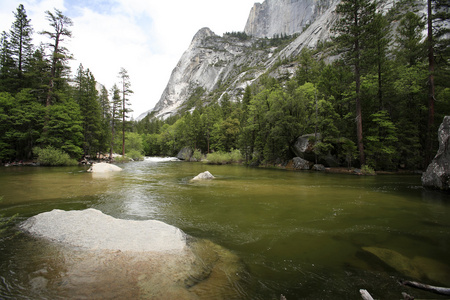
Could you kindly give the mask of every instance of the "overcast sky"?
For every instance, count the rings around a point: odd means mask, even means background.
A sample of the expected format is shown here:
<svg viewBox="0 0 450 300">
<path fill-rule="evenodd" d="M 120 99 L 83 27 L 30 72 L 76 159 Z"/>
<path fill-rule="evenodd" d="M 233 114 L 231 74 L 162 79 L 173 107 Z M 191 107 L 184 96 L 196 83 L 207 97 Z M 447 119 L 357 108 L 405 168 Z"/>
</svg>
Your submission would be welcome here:
<svg viewBox="0 0 450 300">
<path fill-rule="evenodd" d="M 45 16 L 45 10 L 59 9 L 75 23 L 72 28 L 73 38 L 66 45 L 75 58 L 70 64 L 73 74 L 81 62 L 85 68 L 90 69 L 98 82 L 104 84 L 108 90 L 119 81 L 117 77 L 120 68 L 124 67 L 130 75 L 131 87 L 135 94 L 130 96 L 134 118 L 153 107 L 158 102 L 174 68 L 182 54 L 188 47 L 195 33 L 203 27 L 208 27 L 218 35 L 233 31 L 243 31 L 250 11 L 255 2 L 263 2 L 256 0 L 22 0 L 0 0 L 0 31 L 9 31 L 14 20 L 13 12 L 19 4 L 23 4 L 34 31 L 33 40 L 36 45 L 46 38 L 36 33 L 45 29 L 51 30 Z"/>
</svg>

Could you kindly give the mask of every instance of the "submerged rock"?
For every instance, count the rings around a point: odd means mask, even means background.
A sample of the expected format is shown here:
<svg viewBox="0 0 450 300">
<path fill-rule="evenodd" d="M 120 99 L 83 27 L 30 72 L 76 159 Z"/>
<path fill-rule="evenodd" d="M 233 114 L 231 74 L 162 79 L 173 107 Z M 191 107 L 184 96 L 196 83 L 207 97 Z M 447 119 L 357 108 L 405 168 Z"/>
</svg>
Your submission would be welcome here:
<svg viewBox="0 0 450 300">
<path fill-rule="evenodd" d="M 206 171 L 204 172 L 199 174 L 192 179 L 193 180 L 205 180 L 212 179 L 216 178 L 208 171 Z"/>
<path fill-rule="evenodd" d="M 404 255 L 393 250 L 375 247 L 363 247 L 363 250 L 373 254 L 386 264 L 404 275 L 415 279 L 424 281 L 431 280 L 447 285 L 450 285 L 450 267 L 447 265 L 432 259 L 418 256 L 411 258 L 404 256 Z"/>
<path fill-rule="evenodd" d="M 93 164 L 87 171 L 87 172 L 98 173 L 102 173 L 115 172 L 122 171 L 122 168 L 119 167 L 115 165 L 107 163 L 95 163 L 97 164 Z"/>
<path fill-rule="evenodd" d="M 246 298 L 242 293 L 246 289 L 242 286 L 241 277 L 245 271 L 240 259 L 230 251 L 210 241 L 187 236 L 180 229 L 158 221 L 145 221 L 123 220 L 114 218 L 94 209 L 78 211 L 67 211 L 55 210 L 32 217 L 20 225 L 23 230 L 35 236 L 45 238 L 30 242 L 29 250 L 40 263 L 36 265 L 36 270 L 30 270 L 29 280 L 38 288 L 52 291 L 52 297 L 84 299 L 92 297 L 110 299 L 116 298 L 125 299 L 235 299 Z M 43 268 L 51 268 L 51 272 L 42 272 Z M 37 242 L 39 251 L 35 251 Z"/>
<path fill-rule="evenodd" d="M 446 116 L 440 126 L 438 131 L 439 149 L 436 155 L 423 174 L 421 179 L 423 186 L 433 188 L 444 190 L 450 190 L 450 116 Z"/>
</svg>

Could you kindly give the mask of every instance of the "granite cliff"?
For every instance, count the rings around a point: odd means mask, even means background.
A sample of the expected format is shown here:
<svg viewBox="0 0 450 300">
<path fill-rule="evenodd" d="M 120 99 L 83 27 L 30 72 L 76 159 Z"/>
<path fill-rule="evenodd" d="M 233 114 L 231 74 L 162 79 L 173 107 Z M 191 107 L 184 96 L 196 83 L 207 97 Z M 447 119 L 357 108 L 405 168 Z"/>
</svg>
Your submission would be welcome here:
<svg viewBox="0 0 450 300">
<path fill-rule="evenodd" d="M 140 115 L 137 119 L 139 120 L 150 114 L 154 117 L 165 118 L 177 113 L 181 108 L 189 109 L 186 104 L 191 96 L 200 88 L 204 94 L 214 94 L 217 100 L 227 92 L 233 100 L 240 98 L 245 87 L 251 83 L 263 74 L 269 71 L 270 75 L 276 77 L 289 77 L 293 75 L 296 68 L 295 64 L 282 65 L 278 62 L 297 56 L 304 47 L 314 48 L 319 42 L 328 40 L 331 35 L 331 29 L 337 17 L 334 12 L 339 0 L 266 0 L 261 4 L 257 2 L 251 10 L 245 29 L 246 36 L 238 36 L 231 34 L 226 34 L 222 37 L 217 35 L 208 28 L 203 28 L 199 30 L 173 70 L 168 83 L 159 101 L 154 108 Z M 273 44 L 269 38 L 275 35 L 284 36 L 290 36 L 290 40 L 286 43 Z"/>
</svg>

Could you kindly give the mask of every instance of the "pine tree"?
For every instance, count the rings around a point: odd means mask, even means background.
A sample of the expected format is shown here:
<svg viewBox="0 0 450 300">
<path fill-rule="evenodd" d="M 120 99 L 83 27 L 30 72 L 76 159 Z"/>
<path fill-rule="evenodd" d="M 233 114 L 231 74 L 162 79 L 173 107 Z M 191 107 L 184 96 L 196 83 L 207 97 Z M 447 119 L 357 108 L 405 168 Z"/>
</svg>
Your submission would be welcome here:
<svg viewBox="0 0 450 300">
<path fill-rule="evenodd" d="M 32 37 L 33 29 L 27 16 L 24 6 L 21 3 L 14 14 L 15 20 L 10 31 L 11 41 L 11 48 L 13 56 L 15 60 L 17 71 L 18 78 L 20 82 L 20 87 L 24 87 L 23 78 L 23 74 L 26 68 L 25 64 L 32 54 L 33 52 Z"/>
<path fill-rule="evenodd" d="M 128 116 L 127 113 L 131 112 L 132 110 L 128 108 L 130 104 L 128 96 L 134 92 L 130 89 L 131 85 L 129 76 L 127 70 L 123 68 L 120 69 L 119 76 L 121 85 L 122 103 L 122 108 L 121 112 L 122 118 L 122 155 L 125 156 L 125 138 L 126 120 Z"/>
<path fill-rule="evenodd" d="M 72 20 L 66 16 L 65 17 L 59 9 L 55 9 L 55 12 L 46 11 L 47 19 L 49 21 L 53 31 L 43 31 L 39 34 L 45 35 L 52 41 L 47 44 L 51 51 L 51 63 L 50 78 L 46 103 L 46 106 L 50 106 L 52 103 L 53 94 L 54 90 L 58 85 L 67 68 L 66 63 L 71 57 L 67 49 L 60 44 L 64 42 L 66 37 L 69 38 L 72 36 L 72 32 L 67 28 L 73 25 Z"/>
<path fill-rule="evenodd" d="M 363 140 L 363 133 L 361 99 L 361 78 L 364 68 L 363 60 L 364 52 L 369 48 L 369 25 L 373 20 L 375 13 L 375 3 L 368 0 L 343 0 L 338 6 L 336 10 L 340 17 L 334 29 L 339 35 L 337 38 L 338 43 L 344 53 L 344 58 L 347 63 L 353 67 L 355 82 L 356 123 L 357 127 L 357 136 L 359 155 L 361 165 L 365 165 L 365 160 Z"/>
<path fill-rule="evenodd" d="M 16 89 L 13 88 L 14 84 L 14 73 L 15 67 L 11 45 L 9 41 L 9 34 L 3 31 L 1 35 L 1 39 L 0 44 L 1 42 L 0 55 L 0 91 L 12 92 Z"/>
<path fill-rule="evenodd" d="M 114 141 L 116 130 L 116 126 L 119 119 L 120 121 L 120 115 L 119 111 L 121 107 L 121 102 L 120 91 L 116 84 L 115 83 L 110 92 L 111 92 L 112 95 L 111 110 L 111 131 L 110 152 L 110 159 L 112 159 L 112 155 L 114 151 Z"/>
</svg>

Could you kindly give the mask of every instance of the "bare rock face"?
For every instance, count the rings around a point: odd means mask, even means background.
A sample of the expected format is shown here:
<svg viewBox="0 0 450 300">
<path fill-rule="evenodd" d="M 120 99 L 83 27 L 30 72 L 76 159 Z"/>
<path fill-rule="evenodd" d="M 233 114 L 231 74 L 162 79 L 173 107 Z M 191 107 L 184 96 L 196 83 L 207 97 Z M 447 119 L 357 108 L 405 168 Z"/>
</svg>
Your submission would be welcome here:
<svg viewBox="0 0 450 300">
<path fill-rule="evenodd" d="M 119 167 L 115 165 L 107 163 L 95 163 L 97 164 L 93 164 L 88 170 L 88 172 L 97 173 L 102 173 L 117 172 L 122 171 L 122 168 Z"/>
<path fill-rule="evenodd" d="M 266 0 L 262 3 L 255 3 L 250 12 L 244 31 L 249 35 L 262 38 L 266 37 L 271 38 L 275 35 L 292 35 L 296 33 L 301 33 L 307 26 L 311 25 L 322 11 L 330 6 L 331 1 L 305 0 Z"/>
<path fill-rule="evenodd" d="M 442 190 L 450 190 L 450 116 L 446 116 L 440 126 L 438 131 L 439 149 L 436 155 L 422 176 L 422 183 L 424 187 L 434 188 Z"/>
<path fill-rule="evenodd" d="M 310 168 L 311 163 L 308 161 L 299 157 L 295 157 L 294 159 L 293 157 L 293 169 L 296 170 L 309 170 Z"/>
</svg>

